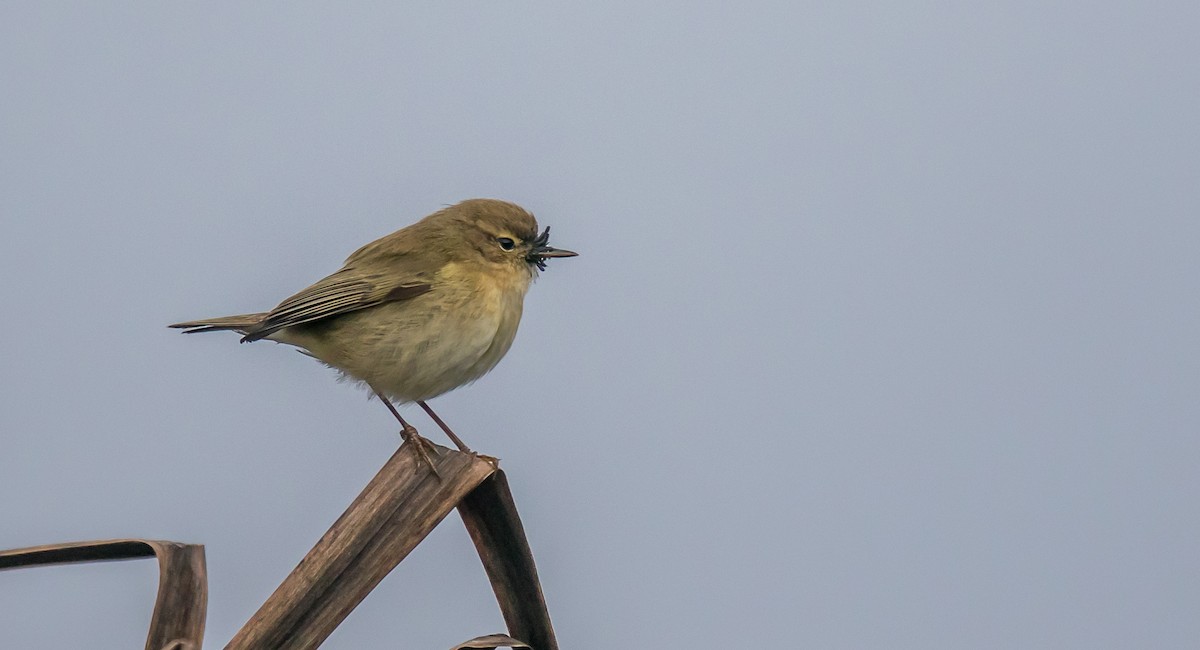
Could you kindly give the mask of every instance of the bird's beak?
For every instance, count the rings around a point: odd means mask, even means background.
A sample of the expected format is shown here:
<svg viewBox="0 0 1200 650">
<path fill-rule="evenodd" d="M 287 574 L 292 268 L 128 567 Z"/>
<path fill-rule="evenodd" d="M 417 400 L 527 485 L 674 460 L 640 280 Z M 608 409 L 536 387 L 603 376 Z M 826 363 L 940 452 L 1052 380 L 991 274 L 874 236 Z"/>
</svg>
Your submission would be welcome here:
<svg viewBox="0 0 1200 650">
<path fill-rule="evenodd" d="M 534 246 L 529 252 L 527 256 L 527 261 L 538 266 L 540 270 L 545 270 L 545 260 L 551 258 L 560 258 L 573 257 L 579 255 L 575 252 L 568 250 L 553 248 L 548 245 L 549 233 L 549 227 L 547 227 L 543 233 L 533 242 Z"/>
<path fill-rule="evenodd" d="M 573 257 L 579 254 L 569 250 L 552 248 L 554 247 L 545 246 L 537 248 L 532 251 L 531 255 L 542 259 L 549 258 L 558 258 Z"/>
</svg>

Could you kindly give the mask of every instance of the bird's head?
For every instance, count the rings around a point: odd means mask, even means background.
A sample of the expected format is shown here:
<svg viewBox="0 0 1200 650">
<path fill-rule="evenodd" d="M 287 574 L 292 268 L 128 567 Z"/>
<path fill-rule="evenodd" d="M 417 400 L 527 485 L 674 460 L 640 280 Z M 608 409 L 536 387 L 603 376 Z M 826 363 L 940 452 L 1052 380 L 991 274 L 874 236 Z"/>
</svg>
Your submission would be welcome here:
<svg viewBox="0 0 1200 650">
<path fill-rule="evenodd" d="M 539 233 L 537 221 L 533 215 L 515 204 L 493 199 L 471 199 L 452 206 L 442 212 L 447 216 L 447 227 L 462 241 L 461 250 L 468 260 L 523 270 L 529 273 L 546 269 L 546 259 L 572 257 L 578 253 L 549 246 L 549 226 Z"/>
</svg>

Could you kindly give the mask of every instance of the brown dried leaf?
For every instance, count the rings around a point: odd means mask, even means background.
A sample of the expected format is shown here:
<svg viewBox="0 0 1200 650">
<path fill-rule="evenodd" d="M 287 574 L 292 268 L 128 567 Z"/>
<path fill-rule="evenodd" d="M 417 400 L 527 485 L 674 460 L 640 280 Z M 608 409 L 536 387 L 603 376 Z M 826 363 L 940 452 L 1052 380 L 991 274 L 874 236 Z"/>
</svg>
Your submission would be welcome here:
<svg viewBox="0 0 1200 650">
<path fill-rule="evenodd" d="M 481 558 L 504 618 L 508 632 L 524 639 L 537 650 L 558 650 L 557 644 L 538 577 L 533 557 L 504 472 L 499 470 L 473 490 L 457 507 Z"/>
<path fill-rule="evenodd" d="M 504 647 L 532 650 L 529 645 L 519 640 L 503 634 L 492 634 L 471 639 L 451 648 L 450 650 L 483 650 Z"/>
<path fill-rule="evenodd" d="M 229 643 L 225 650 L 310 650 L 319 646 L 364 598 L 469 493 L 497 469 L 478 457 L 437 446 L 433 460 L 437 475 L 419 461 L 408 443 L 404 443 L 323 537 Z"/>
<path fill-rule="evenodd" d="M 203 546 L 157 540 L 135 539 L 116 539 L 47 545 L 0 551 L 0 570 L 82 562 L 118 560 L 153 556 L 157 558 L 160 571 L 159 587 L 146 644 L 148 650 L 168 648 L 186 650 L 199 648 L 203 635 L 207 598 L 206 572 Z"/>
</svg>

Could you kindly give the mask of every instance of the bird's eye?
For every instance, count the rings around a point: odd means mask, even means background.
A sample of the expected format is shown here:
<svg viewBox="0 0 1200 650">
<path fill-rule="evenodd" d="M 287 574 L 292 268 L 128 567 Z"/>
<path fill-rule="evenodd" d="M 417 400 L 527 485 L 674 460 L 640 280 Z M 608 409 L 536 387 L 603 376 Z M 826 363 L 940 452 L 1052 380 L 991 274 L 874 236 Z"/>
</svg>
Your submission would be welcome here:
<svg viewBox="0 0 1200 650">
<path fill-rule="evenodd" d="M 507 251 L 513 250 L 515 246 L 515 243 L 513 239 L 505 237 L 501 237 L 497 239 L 497 240 L 501 248 Z"/>
</svg>

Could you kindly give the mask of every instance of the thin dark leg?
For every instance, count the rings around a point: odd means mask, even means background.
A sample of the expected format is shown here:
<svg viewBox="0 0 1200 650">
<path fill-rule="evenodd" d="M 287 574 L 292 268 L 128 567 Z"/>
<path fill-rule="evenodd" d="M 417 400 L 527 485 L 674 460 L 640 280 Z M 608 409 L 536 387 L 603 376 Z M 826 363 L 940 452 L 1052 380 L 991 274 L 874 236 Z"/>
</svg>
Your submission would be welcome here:
<svg viewBox="0 0 1200 650">
<path fill-rule="evenodd" d="M 387 397 L 376 390 L 375 393 L 383 403 L 401 424 L 402 428 L 401 434 L 407 442 L 412 444 L 419 459 L 425 462 L 436 476 L 440 479 L 440 476 L 429 455 L 425 445 L 432 445 L 432 443 L 420 436 L 415 428 L 404 420 L 397 410 Z"/>
<path fill-rule="evenodd" d="M 424 401 L 417 401 L 417 404 L 425 411 L 456 445 L 463 453 L 474 453 L 448 426 Z"/>
</svg>

